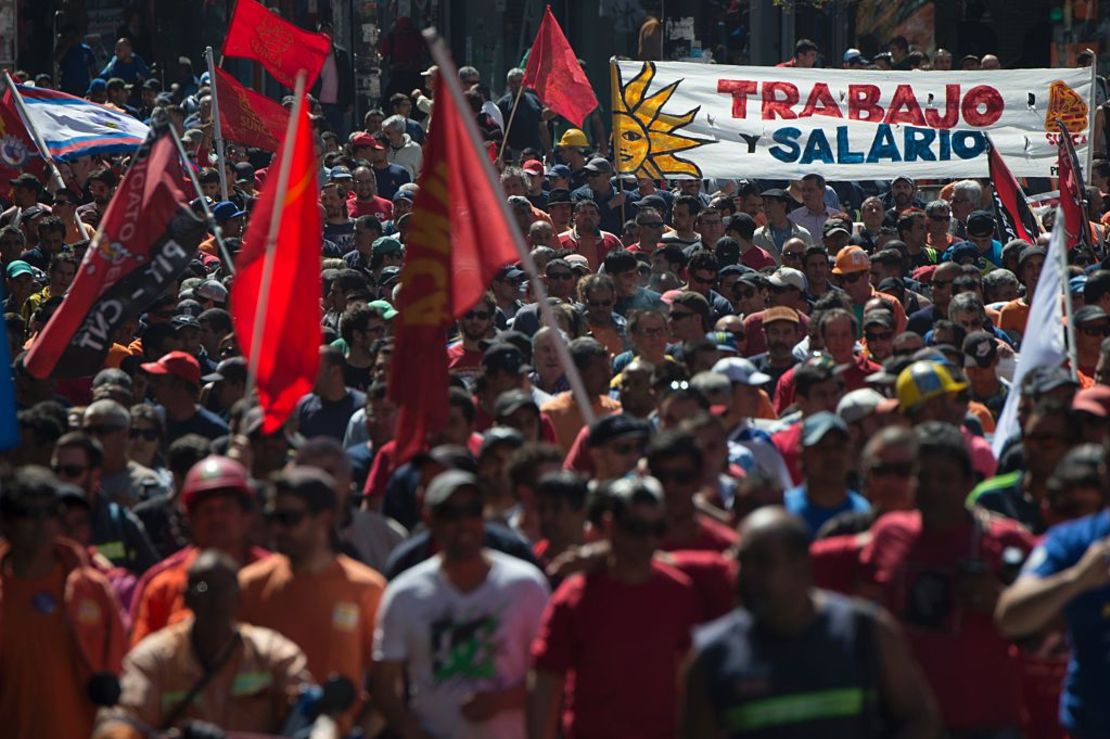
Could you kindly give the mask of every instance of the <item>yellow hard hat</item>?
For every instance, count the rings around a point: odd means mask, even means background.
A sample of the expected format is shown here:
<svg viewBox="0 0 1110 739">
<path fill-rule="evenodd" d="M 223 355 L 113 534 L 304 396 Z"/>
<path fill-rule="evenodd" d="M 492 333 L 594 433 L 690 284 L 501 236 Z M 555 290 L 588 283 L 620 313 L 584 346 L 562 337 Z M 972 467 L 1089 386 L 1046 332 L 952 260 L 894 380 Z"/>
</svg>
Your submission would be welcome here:
<svg viewBox="0 0 1110 739">
<path fill-rule="evenodd" d="M 914 408 L 931 399 L 952 392 L 960 392 L 967 388 L 967 383 L 955 380 L 947 367 L 938 362 L 924 360 L 915 362 L 903 370 L 897 378 L 895 387 L 900 409 L 904 411 Z"/>
<path fill-rule="evenodd" d="M 574 128 L 569 128 L 563 133 L 558 142 L 557 146 L 560 148 L 588 148 L 589 144 L 586 135 L 582 130 Z"/>
</svg>

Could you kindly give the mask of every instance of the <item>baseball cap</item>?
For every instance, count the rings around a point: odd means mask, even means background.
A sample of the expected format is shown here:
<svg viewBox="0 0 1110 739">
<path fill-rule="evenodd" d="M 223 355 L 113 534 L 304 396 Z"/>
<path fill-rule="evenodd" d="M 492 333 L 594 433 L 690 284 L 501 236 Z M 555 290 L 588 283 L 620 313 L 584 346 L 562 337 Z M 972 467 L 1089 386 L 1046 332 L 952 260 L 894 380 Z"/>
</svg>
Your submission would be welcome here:
<svg viewBox="0 0 1110 739">
<path fill-rule="evenodd" d="M 851 391 L 842 397 L 836 407 L 836 414 L 847 424 L 851 424 L 863 419 L 875 411 L 886 398 L 878 392 L 872 388 L 861 388 Z"/>
<path fill-rule="evenodd" d="M 964 367 L 973 367 L 986 368 L 992 364 L 998 352 L 997 343 L 993 335 L 985 331 L 974 331 L 966 336 L 962 345 L 962 350 L 965 356 Z"/>
<path fill-rule="evenodd" d="M 545 176 L 548 177 L 572 178 L 572 172 L 567 165 L 560 164 L 556 164 L 546 170 Z M 553 189 L 552 194 L 558 191 Z"/>
<path fill-rule="evenodd" d="M 1029 246 L 1022 249 L 1019 255 L 1018 262 L 1019 268 L 1023 265 L 1025 261 L 1035 256 L 1046 257 L 1047 251 L 1043 247 L 1033 246 Z"/>
<path fill-rule="evenodd" d="M 772 378 L 768 375 L 759 371 L 750 360 L 739 357 L 729 357 L 718 360 L 712 368 L 713 372 L 724 375 L 733 383 L 751 386 L 759 386 L 770 382 Z"/>
<path fill-rule="evenodd" d="M 235 174 L 237 182 L 248 182 L 253 185 L 255 178 L 255 168 L 248 162 L 240 162 L 235 164 Z"/>
<path fill-rule="evenodd" d="M 1038 367 L 1030 371 L 1036 373 L 1031 380 L 1030 391 L 1033 397 L 1040 397 L 1063 386 L 1074 386 L 1078 384 L 1069 371 L 1061 367 Z"/>
<path fill-rule="evenodd" d="M 807 284 L 806 279 L 803 273 L 797 269 L 786 267 L 780 267 L 771 274 L 769 278 L 769 282 L 772 287 L 785 288 L 792 288 L 804 292 Z"/>
<path fill-rule="evenodd" d="M 506 426 L 493 426 L 483 433 L 478 453 L 480 457 L 486 454 L 489 450 L 498 445 L 507 443 L 512 445 L 514 449 L 523 446 L 525 440 L 520 431 L 514 428 Z"/>
<path fill-rule="evenodd" d="M 843 53 L 843 62 L 846 63 L 858 62 L 862 64 L 867 63 L 859 49 L 849 48 Z"/>
<path fill-rule="evenodd" d="M 218 222 L 222 223 L 233 218 L 245 216 L 247 211 L 241 210 L 233 201 L 221 201 L 212 208 L 212 212 L 214 219 Z"/>
<path fill-rule="evenodd" d="M 914 185 L 914 179 L 907 175 L 899 175 L 892 179 L 892 184 L 896 182 L 903 181 L 908 182 L 911 186 Z"/>
<path fill-rule="evenodd" d="M 187 313 L 174 315 L 170 321 L 171 328 L 176 332 L 180 330 L 189 328 L 194 329 L 200 329 L 200 324 L 196 317 Z"/>
<path fill-rule="evenodd" d="M 802 434 L 802 447 L 809 447 L 818 444 L 830 432 L 837 432 L 846 437 L 849 436 L 847 425 L 838 415 L 828 411 L 821 411 L 806 417 L 803 421 Z"/>
<path fill-rule="evenodd" d="M 90 81 L 86 94 L 89 94 L 95 91 L 106 91 L 107 87 L 107 83 L 106 80 L 99 78 L 95 78 Z"/>
<path fill-rule="evenodd" d="M 531 175 L 540 175 L 544 174 L 544 166 L 540 161 L 533 159 L 524 162 L 522 168 L 525 172 Z"/>
<path fill-rule="evenodd" d="M 13 279 L 22 275 L 27 274 L 34 275 L 34 270 L 28 262 L 20 260 L 14 260 L 7 266 L 6 273 L 8 278 Z"/>
<path fill-rule="evenodd" d="M 650 435 L 650 426 L 648 422 L 634 417 L 626 413 L 617 413 L 598 420 L 590 428 L 587 443 L 588 447 L 597 447 L 620 438 L 630 437 L 647 440 Z"/>
<path fill-rule="evenodd" d="M 608 493 L 610 497 L 620 499 L 629 503 L 638 502 L 650 503 L 660 508 L 664 503 L 664 493 L 662 485 L 656 478 L 648 476 L 642 477 L 623 477 L 609 485 Z"/>
<path fill-rule="evenodd" d="M 849 274 L 862 271 L 869 271 L 871 264 L 870 257 L 861 247 L 852 245 L 844 248 L 839 251 L 836 257 L 832 273 L 838 275 Z"/>
<path fill-rule="evenodd" d="M 448 469 L 434 478 L 425 490 L 424 505 L 429 508 L 436 508 L 447 502 L 456 491 L 465 488 L 473 488 L 481 494 L 482 488 L 478 478 L 474 473 L 457 469 Z"/>
<path fill-rule="evenodd" d="M 765 200 L 769 198 L 787 202 L 790 198 L 786 191 L 780 188 L 770 188 L 762 192 L 761 195 Z"/>
<path fill-rule="evenodd" d="M 392 304 L 385 300 L 376 300 L 368 303 L 368 307 L 381 311 L 383 319 L 389 321 L 399 314 Z"/>
<path fill-rule="evenodd" d="M 372 254 L 377 255 L 382 255 L 398 253 L 403 251 L 403 246 L 399 240 L 390 236 L 381 236 L 372 243 Z"/>
<path fill-rule="evenodd" d="M 171 351 L 155 362 L 141 364 L 140 368 L 151 375 L 173 376 L 193 385 L 198 385 L 201 377 L 199 362 L 191 355 L 182 351 Z"/>
<path fill-rule="evenodd" d="M 1070 278 L 1067 283 L 1069 292 L 1073 295 L 1083 295 L 1087 281 L 1087 275 L 1078 275 Z"/>
<path fill-rule="evenodd" d="M 1072 409 L 1083 412 L 1102 418 L 1110 417 L 1110 386 L 1097 384 L 1088 388 L 1078 391 L 1073 398 Z"/>
<path fill-rule="evenodd" d="M 506 265 L 497 272 L 494 278 L 496 280 L 513 280 L 518 279 L 524 276 L 525 272 L 514 265 Z"/>
<path fill-rule="evenodd" d="M 825 221 L 823 228 L 823 235 L 829 236 L 839 232 L 847 235 L 851 235 L 851 224 L 842 219 L 836 218 L 831 218 Z"/>
<path fill-rule="evenodd" d="M 194 295 L 199 297 L 217 302 L 226 302 L 228 295 L 227 287 L 215 280 L 207 280 L 198 285 L 194 290 Z"/>
<path fill-rule="evenodd" d="M 960 392 L 967 388 L 967 382 L 956 382 L 948 368 L 939 362 L 923 360 L 912 363 L 899 374 L 895 388 L 901 410 L 912 409 L 933 398 L 952 392 Z"/>
<path fill-rule="evenodd" d="M 498 371 L 510 374 L 518 374 L 524 366 L 524 356 L 516 346 L 506 343 L 494 343 L 486 349 L 481 360 L 481 366 L 485 372 Z"/>
<path fill-rule="evenodd" d="M 967 219 L 966 228 L 967 233 L 972 236 L 981 237 L 994 234 L 995 230 L 995 220 L 992 214 L 984 210 L 978 210 L 971 213 Z"/>
<path fill-rule="evenodd" d="M 392 197 L 392 201 L 395 202 L 399 200 L 406 200 L 410 203 L 414 202 L 414 196 L 411 191 L 399 189 Z"/>
<path fill-rule="evenodd" d="M 494 419 L 502 419 L 514 413 L 521 408 L 530 406 L 539 414 L 539 408 L 531 393 L 525 390 L 515 389 L 500 394 L 494 404 L 493 413 Z"/>
<path fill-rule="evenodd" d="M 955 244 L 951 247 L 951 261 L 957 263 L 964 259 L 978 260 L 979 256 L 979 251 L 976 245 L 967 241 L 962 241 Z"/>
<path fill-rule="evenodd" d="M 201 380 L 206 383 L 226 380 L 239 381 L 245 381 L 247 376 L 247 363 L 245 358 L 241 357 L 233 357 L 220 361 L 214 372 L 203 376 Z"/>
<path fill-rule="evenodd" d="M 738 352 L 735 338 L 731 333 L 724 331 L 714 331 L 706 333 L 706 339 L 714 344 L 719 351 L 726 352 L 734 354 Z"/>
<path fill-rule="evenodd" d="M 41 185 L 40 181 L 32 174 L 25 172 L 9 180 L 9 184 L 14 187 L 22 187 L 26 188 L 39 189 Z"/>
<path fill-rule="evenodd" d="M 584 168 L 587 171 L 593 173 L 598 173 L 611 174 L 613 170 L 612 166 L 608 160 L 600 157 L 596 157 L 588 161 Z"/>
<path fill-rule="evenodd" d="M 792 308 L 784 306 L 774 306 L 763 311 L 762 323 L 764 326 L 776 321 L 786 321 L 796 324 L 800 324 L 800 319 L 796 310 Z"/>
<path fill-rule="evenodd" d="M 401 268 L 396 266 L 390 266 L 382 269 L 379 274 L 379 287 L 386 287 L 391 285 L 399 279 L 401 272 Z"/>
<path fill-rule="evenodd" d="M 876 309 L 868 312 L 864 315 L 862 325 L 864 329 L 871 325 L 878 325 L 887 328 L 894 328 L 895 324 L 893 316 L 889 311 Z"/>
<path fill-rule="evenodd" d="M 340 165 L 338 165 L 331 168 L 328 177 L 329 181 L 348 180 L 352 179 L 351 173 L 348 167 Z"/>
<path fill-rule="evenodd" d="M 589 270 L 589 263 L 587 258 L 581 254 L 570 254 L 563 257 L 563 258 L 572 268 L 577 267 L 583 267 Z"/>
<path fill-rule="evenodd" d="M 548 208 L 553 205 L 564 204 L 570 205 L 572 202 L 570 195 L 570 191 L 564 188 L 555 188 L 550 191 L 547 203 Z"/>
<path fill-rule="evenodd" d="M 1096 321 L 1105 319 L 1108 317 L 1105 311 L 1100 307 L 1096 305 L 1086 305 L 1075 311 L 1073 318 L 1075 325 L 1077 326 Z"/>
<path fill-rule="evenodd" d="M 353 134 L 350 140 L 352 148 L 368 147 L 377 150 L 384 149 L 384 145 L 376 138 L 372 135 L 364 131 Z"/>
</svg>

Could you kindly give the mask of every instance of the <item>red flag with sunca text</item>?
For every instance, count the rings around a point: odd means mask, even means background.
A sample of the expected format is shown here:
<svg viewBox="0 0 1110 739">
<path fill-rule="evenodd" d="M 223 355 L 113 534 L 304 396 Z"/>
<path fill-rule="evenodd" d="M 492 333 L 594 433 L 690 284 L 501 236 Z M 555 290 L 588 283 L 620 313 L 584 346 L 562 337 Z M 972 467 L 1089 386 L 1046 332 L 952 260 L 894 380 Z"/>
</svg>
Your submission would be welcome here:
<svg viewBox="0 0 1110 739">
<path fill-rule="evenodd" d="M 248 88 L 223 70 L 215 68 L 215 81 L 220 110 L 220 124 L 224 138 L 242 144 L 273 152 L 278 150 L 288 124 L 289 112 L 278 103 Z"/>
<path fill-rule="evenodd" d="M 322 228 L 317 201 L 317 172 L 312 129 L 305 102 L 301 108 L 292 143 L 290 172 L 273 254 L 273 277 L 269 293 L 262 295 L 262 278 L 267 255 L 266 244 L 276 198 L 282 159 L 290 152 L 285 147 L 275 156 L 244 236 L 242 248 L 236 258 L 237 271 L 231 293 L 231 312 L 235 331 L 243 356 L 252 357 L 256 313 L 264 303 L 266 307 L 256 379 L 259 400 L 264 412 L 263 433 L 271 434 L 279 430 L 301 397 L 311 391 L 315 382 L 319 359 L 322 288 L 320 277 L 320 257 L 322 245 Z"/>
<path fill-rule="evenodd" d="M 495 188 L 490 161 L 478 142 L 473 120 L 460 112 L 454 98 L 463 96 L 454 70 L 445 70 L 439 77 L 435 114 L 431 125 L 408 234 L 397 316 L 394 320 L 395 339 L 389 392 L 399 409 L 395 434 L 398 465 L 424 448 L 429 434 L 441 430 L 447 423 L 448 368 L 445 348 L 446 328 L 478 301 L 500 268 L 516 260 L 516 233 L 505 214 L 504 194 Z"/>
<path fill-rule="evenodd" d="M 297 73 L 303 69 L 306 73 L 306 90 L 314 84 L 331 49 L 331 41 L 326 35 L 302 29 L 277 15 L 255 0 L 237 0 L 223 49 L 224 56 L 246 58 L 258 61 L 276 80 L 293 89 Z"/>
</svg>

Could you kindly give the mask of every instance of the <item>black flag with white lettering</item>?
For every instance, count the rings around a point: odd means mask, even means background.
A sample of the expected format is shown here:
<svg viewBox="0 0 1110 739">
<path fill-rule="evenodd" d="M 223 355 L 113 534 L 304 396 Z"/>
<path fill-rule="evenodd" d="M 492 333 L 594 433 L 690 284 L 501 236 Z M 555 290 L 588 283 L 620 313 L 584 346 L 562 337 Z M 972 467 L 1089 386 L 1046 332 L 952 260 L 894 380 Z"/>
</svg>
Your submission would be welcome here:
<svg viewBox="0 0 1110 739">
<path fill-rule="evenodd" d="M 1021 188 L 988 136 L 986 140 L 988 153 L 989 173 L 996 224 L 996 233 L 1000 241 L 1004 244 L 1011 240 L 1018 239 L 1034 244 L 1039 232 L 1036 218 L 1029 207 Z"/>
<path fill-rule="evenodd" d="M 86 377 L 102 370 L 107 353 L 115 340 L 130 341 L 133 337 L 116 337 L 120 325 L 144 312 L 187 267 L 206 233 L 205 223 L 189 209 L 182 187 L 184 176 L 172 130 L 166 125 L 157 126 L 139 150 L 103 216 L 101 230 L 91 244 L 64 299 L 33 344 L 25 360 L 25 368 L 35 377 Z"/>
</svg>

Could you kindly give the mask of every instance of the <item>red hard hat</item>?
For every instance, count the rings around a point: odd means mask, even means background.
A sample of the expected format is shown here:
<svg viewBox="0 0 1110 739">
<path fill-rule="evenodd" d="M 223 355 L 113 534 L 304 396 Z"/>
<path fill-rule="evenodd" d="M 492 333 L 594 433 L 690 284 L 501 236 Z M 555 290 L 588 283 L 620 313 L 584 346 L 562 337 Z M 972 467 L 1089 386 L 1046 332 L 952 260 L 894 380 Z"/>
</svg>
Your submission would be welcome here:
<svg viewBox="0 0 1110 739">
<path fill-rule="evenodd" d="M 197 503 L 204 493 L 216 491 L 226 491 L 238 494 L 249 500 L 252 494 L 246 469 L 237 461 L 223 456 L 211 455 L 196 463 L 186 475 L 181 496 L 182 503 L 188 512 Z"/>
</svg>

